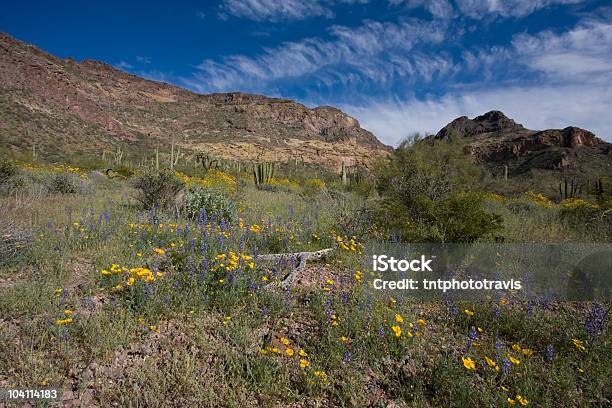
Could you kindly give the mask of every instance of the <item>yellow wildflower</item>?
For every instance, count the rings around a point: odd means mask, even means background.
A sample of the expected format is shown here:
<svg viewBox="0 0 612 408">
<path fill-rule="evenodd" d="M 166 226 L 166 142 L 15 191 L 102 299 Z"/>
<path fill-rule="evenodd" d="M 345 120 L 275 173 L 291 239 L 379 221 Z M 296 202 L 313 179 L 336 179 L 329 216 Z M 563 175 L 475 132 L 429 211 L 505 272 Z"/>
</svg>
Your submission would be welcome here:
<svg viewBox="0 0 612 408">
<path fill-rule="evenodd" d="M 286 346 L 290 344 L 290 340 L 284 337 L 281 337 L 280 340 L 281 343 Z"/>
<path fill-rule="evenodd" d="M 396 326 L 392 326 L 391 328 L 394 333 L 396 337 L 400 337 L 402 333 L 402 330 L 400 326 L 394 325 Z"/>
<path fill-rule="evenodd" d="M 421 326 L 425 326 L 426 324 L 425 320 L 423 319 L 418 319 L 416 322 L 417 324 Z"/>
<path fill-rule="evenodd" d="M 470 317 L 474 315 L 474 312 L 469 309 L 465 309 L 464 312 L 467 316 L 471 316 Z"/>
<path fill-rule="evenodd" d="M 293 357 L 295 353 L 293 349 L 291 348 L 286 348 L 285 352 L 289 357 Z"/>
<path fill-rule="evenodd" d="M 572 339 L 572 341 L 576 348 L 582 351 L 586 351 L 586 346 L 585 348 L 584 343 L 582 340 L 576 339 Z"/>
<path fill-rule="evenodd" d="M 520 404 L 524 406 L 528 405 L 528 400 L 521 396 L 522 395 L 518 395 L 517 394 L 516 399 Z"/>
<path fill-rule="evenodd" d="M 400 324 L 404 322 L 404 321 L 403 317 L 399 314 L 396 314 L 395 317 L 395 321 Z"/>
<path fill-rule="evenodd" d="M 471 358 L 461 356 L 463 365 L 466 369 L 471 370 L 475 369 L 475 363 Z"/>
<path fill-rule="evenodd" d="M 511 363 L 515 365 L 519 365 L 520 364 L 520 360 L 513 357 L 509 355 L 508 354 L 508 358 Z"/>
<path fill-rule="evenodd" d="M 495 361 L 488 357 L 485 357 L 485 360 L 488 366 L 493 367 L 495 367 L 497 365 Z"/>
<path fill-rule="evenodd" d="M 311 364 L 305 359 L 300 359 L 300 366 L 301 368 L 305 368 L 309 366 Z"/>
<path fill-rule="evenodd" d="M 164 249 L 160 248 L 156 248 L 152 250 L 154 251 L 154 252 L 160 255 L 166 254 L 165 253 L 166 251 Z"/>
<path fill-rule="evenodd" d="M 73 321 L 73 319 L 71 318 L 67 318 L 63 319 L 60 319 L 56 320 L 56 324 L 60 326 L 65 325 L 71 324 Z"/>
<path fill-rule="evenodd" d="M 300 349 L 299 354 L 299 356 L 304 357 L 306 357 L 308 354 L 302 349 Z"/>
</svg>

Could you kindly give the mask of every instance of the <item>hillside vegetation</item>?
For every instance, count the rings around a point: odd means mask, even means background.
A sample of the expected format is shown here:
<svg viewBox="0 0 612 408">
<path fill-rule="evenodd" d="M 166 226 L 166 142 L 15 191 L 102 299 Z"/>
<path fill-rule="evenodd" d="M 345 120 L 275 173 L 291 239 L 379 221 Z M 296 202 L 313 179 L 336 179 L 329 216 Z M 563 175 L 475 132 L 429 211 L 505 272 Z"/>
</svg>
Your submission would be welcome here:
<svg viewBox="0 0 612 408">
<path fill-rule="evenodd" d="M 205 169 L 200 163 L 170 167 L 168 162 L 118 166 L 110 157 L 103 163 L 59 164 L 3 160 L 0 169 L 1 194 L 0 203 L 0 387 L 59 387 L 65 406 L 474 406 L 606 406 L 610 404 L 610 335 L 607 303 L 528 301 L 509 291 L 500 298 L 477 302 L 414 302 L 410 298 L 372 297 L 367 289 L 375 275 L 362 267 L 361 256 L 369 242 L 610 242 L 610 180 L 573 196 L 557 196 L 559 178 L 551 192 L 529 191 L 511 195 L 499 195 L 508 180 L 494 178 L 459 152 L 451 141 L 433 144 L 407 141 L 389 158 L 376 163 L 374 174 L 338 174 L 296 163 L 274 166 L 265 161 L 248 168 L 231 165 Z M 333 248 L 321 259 L 308 260 L 290 286 L 285 280 L 300 259 L 282 258 L 270 261 L 259 255 L 318 251 Z"/>
</svg>

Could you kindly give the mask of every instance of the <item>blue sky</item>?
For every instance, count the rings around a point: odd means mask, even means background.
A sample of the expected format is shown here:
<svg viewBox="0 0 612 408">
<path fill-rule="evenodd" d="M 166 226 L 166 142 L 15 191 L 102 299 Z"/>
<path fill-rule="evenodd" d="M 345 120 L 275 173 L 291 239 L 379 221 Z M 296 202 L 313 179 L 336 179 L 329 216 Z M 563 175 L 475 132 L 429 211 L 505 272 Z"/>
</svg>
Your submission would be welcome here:
<svg viewBox="0 0 612 408">
<path fill-rule="evenodd" d="M 459 115 L 474 116 L 496 108 L 528 127 L 536 129 L 574 125 L 589 129 L 612 142 L 612 4 L 608 1 L 546 0 L 232 0 L 189 2 L 179 0 L 171 2 L 107 1 L 103 2 L 37 1 L 4 3 L 0 19 L 0 29 L 62 57 L 101 60 L 135 74 L 179 85 L 201 93 L 243 91 L 295 99 L 309 106 L 332 105 L 347 111 L 385 142 L 394 145 L 411 132 L 434 132 Z"/>
</svg>

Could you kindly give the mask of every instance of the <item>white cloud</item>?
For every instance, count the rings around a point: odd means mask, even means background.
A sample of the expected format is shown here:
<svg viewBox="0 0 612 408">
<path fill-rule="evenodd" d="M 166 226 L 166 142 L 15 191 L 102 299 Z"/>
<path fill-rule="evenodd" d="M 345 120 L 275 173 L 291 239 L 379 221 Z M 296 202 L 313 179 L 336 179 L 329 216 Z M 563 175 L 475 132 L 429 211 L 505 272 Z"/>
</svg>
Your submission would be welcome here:
<svg viewBox="0 0 612 408">
<path fill-rule="evenodd" d="M 440 18 L 451 18 L 455 15 L 455 11 L 452 4 L 447 0 L 389 0 L 389 3 L 392 5 L 406 4 L 410 8 L 423 7 L 432 14 L 432 16 Z"/>
<path fill-rule="evenodd" d="M 231 16 L 248 19 L 260 22 L 276 22 L 302 20 L 312 17 L 318 17 L 331 18 L 335 17 L 332 7 L 338 4 L 366 4 L 371 0 L 224 0 L 219 8 L 219 17 L 222 19 L 227 19 Z"/>
<path fill-rule="evenodd" d="M 586 0 L 456 0 L 457 6 L 462 13 L 467 16 L 478 19 L 485 17 L 498 15 L 504 17 L 523 17 L 541 9 L 556 5 L 563 5 L 580 3 Z"/>
<path fill-rule="evenodd" d="M 525 34 L 517 35 L 513 41 L 513 46 L 524 64 L 537 71 L 544 73 L 551 79 L 570 81 L 608 82 L 612 80 L 612 18 L 587 18 L 570 30 L 562 34 L 546 31 L 534 36 Z"/>
<path fill-rule="evenodd" d="M 145 64 L 149 64 L 151 63 L 151 59 L 150 57 L 142 56 L 136 56 L 136 60 L 138 63 Z"/>
<path fill-rule="evenodd" d="M 262 90 L 275 82 L 289 79 L 294 80 L 306 75 L 311 76 L 321 84 L 348 83 L 363 78 L 377 82 L 383 82 L 399 75 L 418 75 L 429 78 L 436 69 L 448 69 L 449 62 L 444 62 L 444 55 L 431 57 L 431 64 L 416 54 L 412 57 L 406 54 L 417 44 L 426 43 L 438 43 L 445 39 L 445 24 L 433 25 L 423 21 L 412 19 L 401 19 L 398 23 L 389 22 L 365 21 L 360 27 L 352 28 L 341 26 L 332 26 L 329 30 L 332 39 L 308 38 L 294 42 L 287 42 L 273 48 L 267 48 L 257 56 L 233 55 L 224 57 L 220 60 L 206 60 L 198 66 L 198 71 L 191 77 L 182 79 L 185 85 L 200 92 L 227 91 L 239 89 Z"/>
<path fill-rule="evenodd" d="M 228 15 L 258 21 L 264 21 L 275 22 L 291 20 L 301 20 L 309 17 L 322 16 L 328 18 L 333 17 L 333 12 L 329 8 L 322 5 L 320 1 L 314 0 L 225 0 L 221 6 L 221 17 L 225 18 Z"/>
<path fill-rule="evenodd" d="M 127 71 L 133 68 L 133 66 L 129 63 L 127 61 L 123 61 L 123 60 L 118 63 L 114 64 L 115 67 L 122 70 Z"/>
<path fill-rule="evenodd" d="M 500 110 L 526 127 L 537 130 L 551 128 L 562 128 L 573 125 L 590 130 L 605 140 L 612 142 L 612 124 L 608 118 L 612 117 L 612 84 L 604 87 L 572 85 L 567 86 L 518 87 L 476 91 L 459 94 L 450 94 L 443 97 L 423 100 L 411 99 L 403 102 L 390 100 L 369 105 L 356 106 L 347 104 L 341 106 L 345 111 L 358 119 L 363 127 L 371 131 L 385 143 L 396 146 L 402 139 L 414 132 L 435 133 L 455 118 L 465 115 L 471 118 L 491 110 Z"/>
</svg>

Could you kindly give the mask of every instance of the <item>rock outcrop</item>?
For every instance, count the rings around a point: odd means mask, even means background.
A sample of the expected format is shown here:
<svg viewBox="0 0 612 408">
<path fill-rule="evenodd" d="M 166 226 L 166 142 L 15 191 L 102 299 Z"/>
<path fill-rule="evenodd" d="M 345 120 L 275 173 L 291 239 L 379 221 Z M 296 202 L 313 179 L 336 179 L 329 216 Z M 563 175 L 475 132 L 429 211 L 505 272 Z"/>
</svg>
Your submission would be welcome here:
<svg viewBox="0 0 612 408">
<path fill-rule="evenodd" d="M 527 129 L 506 116 L 501 111 L 491 111 L 473 119 L 463 116 L 456 119 L 440 130 L 433 138 L 442 139 L 453 137 L 464 138 L 465 144 L 464 150 L 475 157 L 479 161 L 492 166 L 507 164 L 513 165 L 516 173 L 526 172 L 533 168 L 563 170 L 576 166 L 582 165 L 585 161 L 590 160 L 605 165 L 603 171 L 611 171 L 612 158 L 609 154 L 612 150 L 612 145 L 595 136 L 592 132 L 579 128 L 570 126 L 563 129 L 550 129 L 539 131 Z"/>
</svg>

